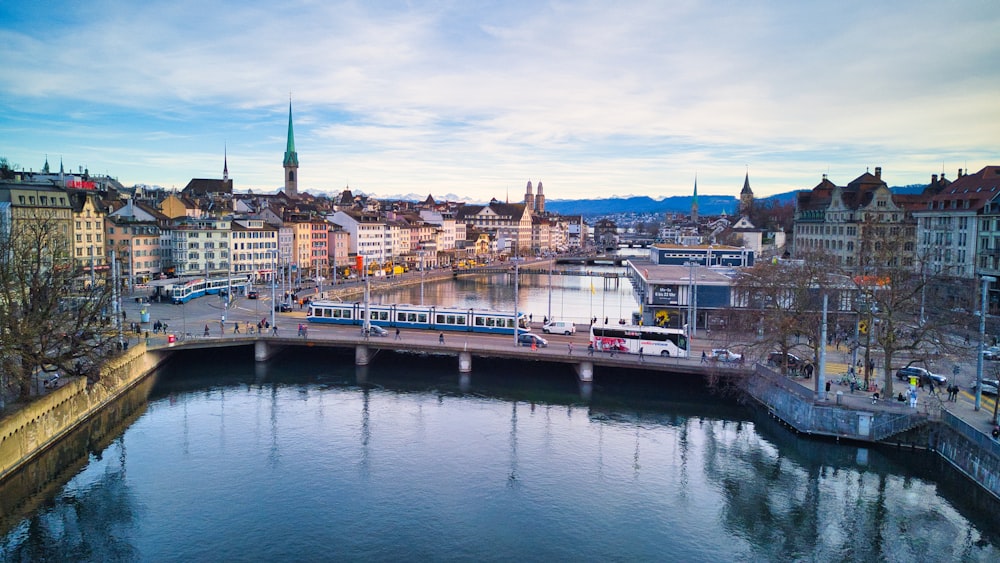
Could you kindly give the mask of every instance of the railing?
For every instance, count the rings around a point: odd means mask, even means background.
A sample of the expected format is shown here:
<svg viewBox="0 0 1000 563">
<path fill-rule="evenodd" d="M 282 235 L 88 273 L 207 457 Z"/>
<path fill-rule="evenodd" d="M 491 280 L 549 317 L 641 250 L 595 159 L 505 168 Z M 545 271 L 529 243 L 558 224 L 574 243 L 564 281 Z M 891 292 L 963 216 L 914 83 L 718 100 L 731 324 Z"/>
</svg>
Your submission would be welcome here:
<svg viewBox="0 0 1000 563">
<path fill-rule="evenodd" d="M 872 439 L 879 441 L 884 440 L 892 436 L 915 428 L 927 422 L 927 417 L 920 414 L 912 414 L 908 413 L 885 417 L 879 417 L 884 419 L 872 426 L 871 435 Z"/>
</svg>

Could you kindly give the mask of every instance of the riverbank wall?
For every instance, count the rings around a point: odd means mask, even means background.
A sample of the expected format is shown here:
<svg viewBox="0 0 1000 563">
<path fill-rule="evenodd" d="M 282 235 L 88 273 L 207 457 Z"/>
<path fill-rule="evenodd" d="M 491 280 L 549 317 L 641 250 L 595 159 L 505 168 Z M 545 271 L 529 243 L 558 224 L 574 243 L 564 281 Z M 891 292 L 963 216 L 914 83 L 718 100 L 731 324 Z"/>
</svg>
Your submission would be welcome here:
<svg viewBox="0 0 1000 563">
<path fill-rule="evenodd" d="M 0 420 L 0 482 L 60 440 L 140 382 L 166 360 L 167 354 L 160 351 L 148 351 L 143 343 L 108 361 L 101 369 L 99 379 L 91 384 L 83 377 L 70 379 L 58 388 L 17 410 Z"/>
<path fill-rule="evenodd" d="M 908 409 L 901 403 L 886 401 L 859 408 L 857 404 L 838 404 L 837 394 L 824 401 L 817 401 L 814 392 L 763 366 L 758 366 L 747 382 L 746 389 L 750 396 L 774 417 L 795 432 L 814 436 L 848 440 L 900 447 L 920 448 L 930 452 L 935 452 L 978 485 L 996 501 L 1000 501 L 1000 443 L 936 404 L 928 404 L 920 411 Z"/>
</svg>

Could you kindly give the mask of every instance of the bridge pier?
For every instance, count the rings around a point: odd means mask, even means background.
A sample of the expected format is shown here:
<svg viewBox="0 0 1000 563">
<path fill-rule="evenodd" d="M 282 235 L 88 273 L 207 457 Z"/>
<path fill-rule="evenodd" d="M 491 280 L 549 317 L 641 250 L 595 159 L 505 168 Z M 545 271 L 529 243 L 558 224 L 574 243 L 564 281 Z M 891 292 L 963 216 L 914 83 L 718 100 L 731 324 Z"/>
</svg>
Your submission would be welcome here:
<svg viewBox="0 0 1000 563">
<path fill-rule="evenodd" d="M 576 364 L 575 369 L 579 379 L 582 382 L 593 382 L 593 376 L 594 366 L 592 361 L 583 361 L 578 364 Z"/>
<path fill-rule="evenodd" d="M 282 348 L 279 346 L 268 344 L 267 340 L 259 339 L 254 342 L 254 358 L 256 362 L 265 362 L 275 355 Z"/>
<path fill-rule="evenodd" d="M 355 352 L 355 366 L 366 366 L 369 364 L 371 357 L 369 351 L 368 346 L 364 345 L 357 345 Z"/>
<path fill-rule="evenodd" d="M 470 352 L 464 351 L 459 353 L 458 359 L 459 363 L 459 373 L 467 373 L 471 372 L 472 368 L 472 357 Z"/>
</svg>

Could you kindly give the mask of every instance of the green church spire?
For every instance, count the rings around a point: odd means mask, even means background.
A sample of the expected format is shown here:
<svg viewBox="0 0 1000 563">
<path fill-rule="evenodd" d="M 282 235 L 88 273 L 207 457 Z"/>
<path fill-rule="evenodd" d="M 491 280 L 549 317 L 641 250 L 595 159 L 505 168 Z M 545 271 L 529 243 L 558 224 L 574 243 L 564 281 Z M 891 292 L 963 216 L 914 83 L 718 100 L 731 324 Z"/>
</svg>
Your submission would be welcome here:
<svg viewBox="0 0 1000 563">
<path fill-rule="evenodd" d="M 284 166 L 298 166 L 298 158 L 295 150 L 294 139 L 291 100 L 289 103 L 289 110 L 287 140 L 286 150 L 283 162 Z"/>
</svg>

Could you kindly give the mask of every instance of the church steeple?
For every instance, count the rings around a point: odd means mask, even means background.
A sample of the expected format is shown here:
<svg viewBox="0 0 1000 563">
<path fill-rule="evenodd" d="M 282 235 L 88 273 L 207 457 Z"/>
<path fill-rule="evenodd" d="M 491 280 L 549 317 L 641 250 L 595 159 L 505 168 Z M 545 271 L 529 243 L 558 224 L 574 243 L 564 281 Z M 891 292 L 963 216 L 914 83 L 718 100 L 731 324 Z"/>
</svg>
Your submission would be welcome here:
<svg viewBox="0 0 1000 563">
<path fill-rule="evenodd" d="M 228 173 L 227 150 L 227 146 L 224 145 L 224 162 L 223 177 L 223 181 L 227 181 L 228 179 Z"/>
<path fill-rule="evenodd" d="M 295 150 L 293 128 L 291 99 L 289 102 L 289 111 L 287 137 L 286 149 L 283 162 L 284 171 L 285 171 L 284 191 L 287 196 L 293 198 L 297 198 L 297 180 L 298 158 Z"/>
<path fill-rule="evenodd" d="M 698 222 L 698 205 L 697 182 L 697 176 L 695 177 L 693 195 L 691 207 L 691 220 L 694 224 Z"/>
<path fill-rule="evenodd" d="M 740 194 L 740 198 L 739 213 L 741 216 L 748 215 L 752 209 L 753 206 L 754 196 L 749 184 L 748 171 L 747 171 L 744 184 Z"/>
</svg>

